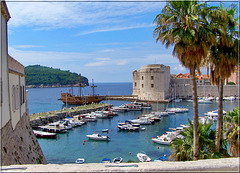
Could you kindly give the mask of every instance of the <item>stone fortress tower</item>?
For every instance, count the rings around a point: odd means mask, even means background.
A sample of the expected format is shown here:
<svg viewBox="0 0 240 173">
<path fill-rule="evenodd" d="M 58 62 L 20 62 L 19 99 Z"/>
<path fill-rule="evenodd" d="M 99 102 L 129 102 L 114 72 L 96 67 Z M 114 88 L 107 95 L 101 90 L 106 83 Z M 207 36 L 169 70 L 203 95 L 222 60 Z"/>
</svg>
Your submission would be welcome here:
<svg viewBox="0 0 240 173">
<path fill-rule="evenodd" d="M 141 100 L 156 101 L 163 101 L 169 98 L 170 72 L 170 68 L 169 66 L 165 66 L 162 64 L 151 64 L 146 66 L 142 66 L 141 69 L 133 71 L 133 94 L 131 95 L 135 95 L 139 97 L 137 98 Z"/>
</svg>

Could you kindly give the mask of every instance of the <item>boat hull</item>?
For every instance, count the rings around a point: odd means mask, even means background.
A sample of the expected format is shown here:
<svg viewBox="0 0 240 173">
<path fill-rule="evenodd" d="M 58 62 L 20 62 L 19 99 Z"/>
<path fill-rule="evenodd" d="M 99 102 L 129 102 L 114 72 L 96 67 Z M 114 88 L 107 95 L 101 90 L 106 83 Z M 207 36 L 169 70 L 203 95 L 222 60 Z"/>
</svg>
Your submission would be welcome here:
<svg viewBox="0 0 240 173">
<path fill-rule="evenodd" d="M 60 99 L 63 103 L 67 104 L 66 103 L 70 105 L 82 105 L 87 104 L 98 103 L 102 101 L 104 99 L 97 96 L 93 95 L 95 96 L 90 95 L 92 96 L 72 96 L 71 94 L 67 93 L 61 93 L 61 97 Z"/>
</svg>

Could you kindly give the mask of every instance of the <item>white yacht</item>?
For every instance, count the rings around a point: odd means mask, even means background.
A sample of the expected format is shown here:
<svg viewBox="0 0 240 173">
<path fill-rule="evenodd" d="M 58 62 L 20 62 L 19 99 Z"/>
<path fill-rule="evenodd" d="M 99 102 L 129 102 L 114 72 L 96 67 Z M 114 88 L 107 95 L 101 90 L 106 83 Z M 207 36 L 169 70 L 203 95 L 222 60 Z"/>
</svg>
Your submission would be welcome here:
<svg viewBox="0 0 240 173">
<path fill-rule="evenodd" d="M 103 141 L 108 141 L 110 139 L 109 136 L 104 136 L 97 134 L 93 133 L 95 134 L 90 135 L 86 135 L 86 137 L 90 138 L 89 139 Z"/>
</svg>

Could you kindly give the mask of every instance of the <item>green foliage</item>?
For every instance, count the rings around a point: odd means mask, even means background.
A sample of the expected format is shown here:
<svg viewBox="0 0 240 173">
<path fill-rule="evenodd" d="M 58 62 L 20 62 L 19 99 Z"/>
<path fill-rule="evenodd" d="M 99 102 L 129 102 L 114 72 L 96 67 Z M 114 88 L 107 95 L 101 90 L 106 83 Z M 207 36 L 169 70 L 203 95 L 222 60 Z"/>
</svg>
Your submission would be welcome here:
<svg viewBox="0 0 240 173">
<path fill-rule="evenodd" d="M 240 145 L 240 119 L 239 115 L 240 111 L 239 108 L 236 108 L 232 111 L 228 112 L 226 116 L 224 116 L 224 121 L 225 119 L 224 125 L 224 129 L 226 138 L 230 145 L 229 150 L 233 157 L 239 157 L 240 155 L 239 151 Z"/>
<path fill-rule="evenodd" d="M 199 159 L 206 159 L 215 158 L 228 157 L 228 155 L 226 151 L 226 144 L 224 148 L 221 152 L 215 152 L 215 143 L 216 133 L 215 129 L 211 129 L 212 123 L 212 122 L 208 124 L 204 123 L 205 124 L 199 123 Z M 171 158 L 175 158 L 175 160 L 180 161 L 188 161 L 193 160 L 193 152 L 194 134 L 193 125 L 191 121 L 189 119 L 189 123 L 190 127 L 185 129 L 180 134 L 184 136 L 186 138 L 182 139 L 178 139 L 174 140 L 172 146 L 171 144 L 171 149 L 174 149 L 173 154 L 169 157 Z"/>
<path fill-rule="evenodd" d="M 227 85 L 235 85 L 235 83 L 233 82 L 228 82 Z"/>
<path fill-rule="evenodd" d="M 65 71 L 58 69 L 51 68 L 38 65 L 31 65 L 33 66 L 29 66 L 25 67 L 26 83 L 26 85 L 41 85 L 41 84 L 45 85 L 49 85 L 58 84 L 63 85 L 78 84 L 80 75 L 76 73 L 73 73 L 69 71 Z M 85 77 L 81 76 L 81 83 L 85 85 L 89 85 L 88 83 L 88 79 Z"/>
</svg>

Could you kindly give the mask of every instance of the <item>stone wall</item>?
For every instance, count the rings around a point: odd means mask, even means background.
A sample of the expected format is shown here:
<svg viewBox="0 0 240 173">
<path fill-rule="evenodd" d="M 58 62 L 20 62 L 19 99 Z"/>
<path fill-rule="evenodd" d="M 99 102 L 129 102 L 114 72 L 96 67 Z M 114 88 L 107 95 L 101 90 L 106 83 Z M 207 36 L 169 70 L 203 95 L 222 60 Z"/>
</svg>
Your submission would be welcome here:
<svg viewBox="0 0 240 173">
<path fill-rule="evenodd" d="M 175 92 L 176 94 L 176 98 L 188 98 L 192 97 L 192 85 L 188 84 L 184 85 L 180 85 L 172 86 L 172 95 L 174 99 L 175 97 Z M 219 96 L 218 92 L 218 88 L 217 86 L 209 85 L 199 85 L 201 86 L 197 86 L 198 97 L 207 97 L 211 96 L 213 97 L 217 97 Z M 224 97 L 227 96 L 232 96 L 239 97 L 239 85 L 224 85 L 224 88 L 223 93 Z M 176 91 L 175 89 L 176 87 Z"/>
<path fill-rule="evenodd" d="M 37 140 L 31 128 L 29 118 L 27 114 L 24 114 L 16 126 L 14 130 L 13 131 L 12 125 L 10 120 L 1 130 L 1 163 L 2 165 L 23 164 L 46 164 L 47 162 L 44 156 Z"/>
</svg>

